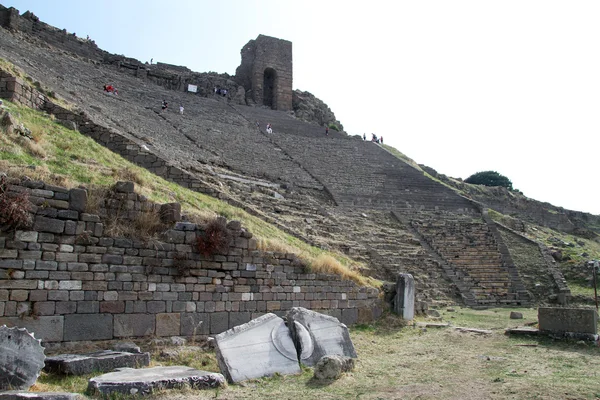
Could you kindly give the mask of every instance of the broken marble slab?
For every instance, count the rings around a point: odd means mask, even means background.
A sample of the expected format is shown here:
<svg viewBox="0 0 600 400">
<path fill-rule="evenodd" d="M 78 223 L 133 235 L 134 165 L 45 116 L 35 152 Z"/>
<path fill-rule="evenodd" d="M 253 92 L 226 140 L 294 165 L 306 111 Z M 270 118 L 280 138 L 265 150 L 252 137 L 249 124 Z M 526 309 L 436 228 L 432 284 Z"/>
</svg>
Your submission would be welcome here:
<svg viewBox="0 0 600 400">
<path fill-rule="evenodd" d="M 0 326 L 0 391 L 7 390 L 28 390 L 36 381 L 44 365 L 45 354 L 41 342 L 25 329 L 14 327 L 9 329 L 6 325 Z"/>
<path fill-rule="evenodd" d="M 150 353 L 134 353 L 107 350 L 98 352 L 83 354 L 64 354 L 45 358 L 45 363 L 44 372 L 67 375 L 82 375 L 96 372 L 100 373 L 112 371 L 118 368 L 141 368 L 149 365 L 150 357 Z"/>
<path fill-rule="evenodd" d="M 283 319 L 272 313 L 268 313 L 249 322 L 235 327 L 215 336 L 214 341 L 219 367 L 229 382 L 234 383 L 250 379 L 268 376 L 278 373 L 283 375 L 300 373 L 297 351 L 288 328 Z"/>
<path fill-rule="evenodd" d="M 184 366 L 172 366 L 168 367 L 157 367 L 141 369 L 123 368 L 115 372 L 105 374 L 92 378 L 88 382 L 88 392 L 109 395 L 113 393 L 118 393 L 132 395 L 148 395 L 157 390 L 170 389 L 177 389 L 188 387 L 195 389 L 206 389 L 222 387 L 225 383 L 225 379 L 222 374 L 198 370 Z"/>
<path fill-rule="evenodd" d="M 0 392 L 0 400 L 83 400 L 86 398 L 80 394 L 74 393 L 52 392 L 33 392 L 11 391 L 6 392 Z"/>
<path fill-rule="evenodd" d="M 326 355 L 339 355 L 354 358 L 358 358 L 349 334 L 348 328 L 336 318 L 309 310 L 301 307 L 294 307 L 288 311 L 286 318 L 299 354 L 300 362 L 308 366 L 315 366 L 320 359 Z"/>
</svg>

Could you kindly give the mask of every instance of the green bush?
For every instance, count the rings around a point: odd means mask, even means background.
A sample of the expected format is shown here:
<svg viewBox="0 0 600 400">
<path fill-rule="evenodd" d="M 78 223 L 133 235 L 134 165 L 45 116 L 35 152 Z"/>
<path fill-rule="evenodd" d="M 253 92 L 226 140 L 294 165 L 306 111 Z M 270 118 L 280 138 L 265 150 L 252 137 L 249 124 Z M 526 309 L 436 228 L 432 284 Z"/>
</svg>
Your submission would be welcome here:
<svg viewBox="0 0 600 400">
<path fill-rule="evenodd" d="M 495 171 L 481 171 L 483 172 L 478 172 L 468 177 L 464 182 L 472 184 L 482 185 L 489 186 L 497 186 L 504 187 L 512 191 L 512 184 L 511 180 Z"/>
<path fill-rule="evenodd" d="M 338 126 L 335 123 L 331 123 L 328 125 L 329 129 L 334 130 L 339 132 L 340 130 Z"/>
</svg>

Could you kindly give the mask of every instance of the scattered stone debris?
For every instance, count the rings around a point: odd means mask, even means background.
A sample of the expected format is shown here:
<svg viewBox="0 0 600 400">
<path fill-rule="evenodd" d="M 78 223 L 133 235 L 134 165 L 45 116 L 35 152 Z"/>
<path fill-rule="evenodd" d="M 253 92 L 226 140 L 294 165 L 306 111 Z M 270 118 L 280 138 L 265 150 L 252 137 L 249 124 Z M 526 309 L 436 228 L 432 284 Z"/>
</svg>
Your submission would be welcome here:
<svg viewBox="0 0 600 400">
<path fill-rule="evenodd" d="M 313 367 L 324 356 L 336 355 L 351 358 L 357 357 L 354 347 L 351 341 L 347 327 L 336 318 L 299 307 L 294 307 L 286 314 L 287 326 L 283 319 L 271 313 L 266 314 L 247 323 L 235 327 L 214 337 L 214 344 L 220 369 L 229 382 L 235 383 L 250 379 L 279 374 L 300 374 L 300 363 Z"/>
<path fill-rule="evenodd" d="M 179 389 L 187 387 L 194 389 L 208 389 L 221 387 L 225 385 L 225 379 L 222 374 L 198 370 L 189 367 L 181 366 L 171 366 L 169 367 L 158 367 L 142 369 L 138 369 L 124 368 L 117 371 L 98 376 L 90 379 L 88 383 L 88 391 L 92 393 L 99 393 L 105 395 L 116 393 L 132 395 L 148 395 L 157 390 L 172 389 Z"/>
<path fill-rule="evenodd" d="M 354 358 L 358 358 L 351 340 L 348 329 L 345 325 L 340 322 L 337 318 L 322 314 L 300 307 L 295 307 L 288 311 L 286 316 L 292 335 L 300 356 L 300 362 L 308 366 L 314 366 L 324 355 L 339 355 Z"/>
<path fill-rule="evenodd" d="M 354 370 L 355 362 L 354 358 L 337 355 L 325 355 L 317 363 L 314 369 L 314 378 L 318 380 L 331 380 L 338 379 L 344 372 L 348 372 Z"/>
<path fill-rule="evenodd" d="M 10 391 L 0 393 L 0 400 L 83 400 L 86 398 L 80 394 L 74 393 L 52 392 L 30 392 Z"/>
<path fill-rule="evenodd" d="M 468 333 L 473 333 L 483 335 L 491 335 L 493 332 L 491 330 L 479 329 L 471 328 L 459 327 L 455 327 L 454 329 L 459 332 Z"/>
<path fill-rule="evenodd" d="M 0 327 L 0 390 L 28 390 L 36 381 L 44 365 L 45 354 L 44 349 L 41 345 L 41 340 L 35 339 L 35 337 L 24 328 L 9 328 L 5 325 Z"/>
<path fill-rule="evenodd" d="M 113 350 L 118 352 L 137 353 L 141 353 L 140 347 L 135 344 L 136 343 L 130 342 L 121 342 L 119 343 L 118 343 L 113 346 Z"/>
<path fill-rule="evenodd" d="M 119 352 L 106 350 L 97 352 L 85 354 L 64 354 L 46 358 L 45 363 L 44 371 L 51 373 L 70 375 L 82 375 L 97 372 L 106 372 L 125 367 L 132 368 L 138 368 L 148 366 L 150 361 L 150 353 L 137 353 Z"/>
<path fill-rule="evenodd" d="M 520 312 L 511 311 L 510 315 L 510 319 L 523 319 L 523 314 Z"/>
<path fill-rule="evenodd" d="M 428 323 L 420 322 L 416 324 L 417 327 L 424 328 L 446 328 L 450 326 L 450 324 L 448 323 Z"/>
<path fill-rule="evenodd" d="M 298 355 L 289 331 L 283 319 L 272 313 L 268 313 L 247 323 L 235 327 L 215 336 L 214 340 L 219 368 L 229 382 L 234 383 L 250 379 L 272 375 L 276 373 L 283 374 L 297 374 L 301 372 L 298 360 Z"/>
</svg>

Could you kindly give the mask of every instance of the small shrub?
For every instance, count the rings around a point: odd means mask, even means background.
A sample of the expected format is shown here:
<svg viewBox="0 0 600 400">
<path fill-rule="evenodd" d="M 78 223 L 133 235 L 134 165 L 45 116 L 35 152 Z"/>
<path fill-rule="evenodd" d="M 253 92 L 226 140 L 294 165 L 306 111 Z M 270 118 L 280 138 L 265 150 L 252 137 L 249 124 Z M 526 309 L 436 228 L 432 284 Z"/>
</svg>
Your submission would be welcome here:
<svg viewBox="0 0 600 400">
<path fill-rule="evenodd" d="M 232 237 L 225 224 L 224 220 L 220 218 L 215 218 L 207 223 L 207 224 L 202 235 L 197 237 L 196 242 L 196 247 L 199 253 L 207 257 L 211 256 L 218 253 L 222 253 L 226 252 Z"/>
<path fill-rule="evenodd" d="M 329 129 L 340 132 L 340 128 L 334 123 L 331 123 L 328 125 Z"/>
<path fill-rule="evenodd" d="M 464 182 L 472 184 L 482 185 L 489 186 L 497 186 L 504 187 L 512 191 L 512 184 L 511 180 L 495 171 L 483 171 L 474 174 L 468 177 Z"/>
<path fill-rule="evenodd" d="M 29 201 L 27 193 L 8 193 L 6 178 L 6 176 L 2 176 L 0 179 L 0 226 L 3 226 L 9 229 L 17 229 L 30 227 L 32 223 L 32 218 L 29 209 Z"/>
</svg>

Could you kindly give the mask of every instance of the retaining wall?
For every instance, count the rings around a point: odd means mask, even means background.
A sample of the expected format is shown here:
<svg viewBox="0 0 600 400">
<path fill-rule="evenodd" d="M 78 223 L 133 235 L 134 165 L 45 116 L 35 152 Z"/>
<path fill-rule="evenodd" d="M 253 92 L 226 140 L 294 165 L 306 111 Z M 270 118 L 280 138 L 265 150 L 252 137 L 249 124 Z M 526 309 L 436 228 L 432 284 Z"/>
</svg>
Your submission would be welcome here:
<svg viewBox="0 0 600 400">
<path fill-rule="evenodd" d="M 42 182 L 10 180 L 5 186 L 10 194 L 27 193 L 33 218 L 32 229 L 0 233 L 0 324 L 25 327 L 47 342 L 87 341 L 149 336 L 187 336 L 216 334 L 268 312 L 283 314 L 292 307 L 300 306 L 335 316 L 348 325 L 371 320 L 381 313 L 377 289 L 359 286 L 336 275 L 311 273 L 295 255 L 258 251 L 255 240 L 236 220 L 226 224 L 233 238 L 226 252 L 208 257 L 199 254 L 195 248 L 196 239 L 203 234 L 202 228 L 189 222 L 180 222 L 162 234 L 160 240 L 146 241 L 105 235 L 105 224 L 97 214 L 87 213 L 87 192 L 83 189 L 69 189 L 47 185 Z M 122 218 L 137 218 L 140 212 L 157 212 L 173 216 L 173 205 L 154 205 L 133 192 L 133 184 L 120 184 L 111 198 L 101 209 L 103 214 L 113 215 L 116 209 L 128 210 Z"/>
</svg>

